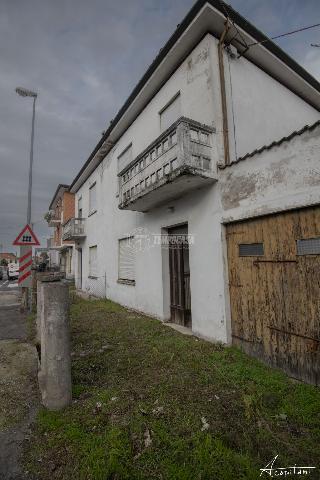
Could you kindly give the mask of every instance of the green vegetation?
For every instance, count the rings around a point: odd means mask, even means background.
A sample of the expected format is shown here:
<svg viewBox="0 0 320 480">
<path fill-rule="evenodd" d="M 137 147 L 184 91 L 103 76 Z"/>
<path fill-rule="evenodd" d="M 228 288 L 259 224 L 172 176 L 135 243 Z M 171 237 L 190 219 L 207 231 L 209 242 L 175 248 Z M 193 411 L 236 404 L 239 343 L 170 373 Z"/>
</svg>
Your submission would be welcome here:
<svg viewBox="0 0 320 480">
<path fill-rule="evenodd" d="M 127 310 L 109 301 L 85 301 L 76 298 L 72 308 L 73 374 L 73 402 L 71 407 L 60 413 L 40 411 L 26 457 L 27 469 L 39 479 L 62 480 L 153 479 L 172 480 L 252 480 L 260 477 L 260 469 L 279 454 L 278 466 L 302 465 L 319 466 L 320 420 L 320 391 L 315 387 L 301 384 L 247 356 L 235 348 L 226 348 L 180 334 L 157 321 Z M 318 478 L 318 471 L 307 478 Z"/>
<path fill-rule="evenodd" d="M 26 320 L 27 323 L 26 324 L 27 335 L 28 341 L 32 343 L 33 342 L 35 341 L 36 333 L 36 313 L 34 312 L 27 315 Z"/>
</svg>

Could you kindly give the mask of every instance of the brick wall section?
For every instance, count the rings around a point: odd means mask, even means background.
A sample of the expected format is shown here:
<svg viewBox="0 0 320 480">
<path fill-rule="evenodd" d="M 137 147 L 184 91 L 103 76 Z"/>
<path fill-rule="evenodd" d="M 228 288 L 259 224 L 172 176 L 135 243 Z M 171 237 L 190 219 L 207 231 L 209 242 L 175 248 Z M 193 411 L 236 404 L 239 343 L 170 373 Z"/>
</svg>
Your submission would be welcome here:
<svg viewBox="0 0 320 480">
<path fill-rule="evenodd" d="M 63 193 L 63 224 L 65 223 L 71 218 L 75 217 L 75 195 L 72 193 L 66 191 L 66 192 Z M 61 243 L 66 244 L 73 245 L 75 241 L 64 241 Z"/>
<path fill-rule="evenodd" d="M 60 246 L 61 244 L 61 223 L 54 228 L 54 246 Z"/>
<path fill-rule="evenodd" d="M 75 197 L 73 193 L 68 192 L 64 192 L 63 195 L 63 221 L 64 223 L 75 216 Z"/>
<path fill-rule="evenodd" d="M 62 213 L 62 223 L 58 225 L 54 228 L 54 234 L 53 238 L 54 238 L 53 242 L 54 246 L 61 246 L 61 244 L 69 244 L 71 245 L 75 243 L 72 241 L 62 241 L 62 234 L 63 224 L 67 222 L 71 218 L 75 217 L 75 198 L 74 194 L 69 192 L 65 191 L 62 196 L 58 199 L 55 210 L 55 217 L 60 218 Z"/>
<path fill-rule="evenodd" d="M 54 229 L 53 241 L 53 245 L 56 246 L 60 246 L 61 244 L 61 226 L 59 223 Z M 55 218 L 61 218 L 62 204 L 61 198 L 59 198 L 56 203 L 56 206 L 54 210 L 54 214 Z"/>
</svg>

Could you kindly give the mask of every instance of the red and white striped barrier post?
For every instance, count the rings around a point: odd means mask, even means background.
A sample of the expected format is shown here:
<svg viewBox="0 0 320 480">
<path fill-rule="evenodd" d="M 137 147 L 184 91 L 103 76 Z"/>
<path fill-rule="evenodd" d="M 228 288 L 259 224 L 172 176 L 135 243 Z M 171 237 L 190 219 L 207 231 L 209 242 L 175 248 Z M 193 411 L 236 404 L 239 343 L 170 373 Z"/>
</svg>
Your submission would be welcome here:
<svg viewBox="0 0 320 480">
<path fill-rule="evenodd" d="M 20 247 L 19 270 L 19 276 L 18 283 L 20 287 L 31 287 L 32 281 L 31 283 L 32 277 L 31 279 L 32 267 L 32 247 L 27 246 L 24 246 Z"/>
</svg>

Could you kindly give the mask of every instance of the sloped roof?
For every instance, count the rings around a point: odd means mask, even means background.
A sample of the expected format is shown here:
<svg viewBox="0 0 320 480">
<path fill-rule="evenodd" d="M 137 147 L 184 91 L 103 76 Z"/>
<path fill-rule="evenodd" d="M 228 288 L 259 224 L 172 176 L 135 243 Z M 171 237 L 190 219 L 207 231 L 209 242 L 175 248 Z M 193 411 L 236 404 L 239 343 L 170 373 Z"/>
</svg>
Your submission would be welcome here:
<svg viewBox="0 0 320 480">
<path fill-rule="evenodd" d="M 70 186 L 70 185 L 63 184 L 59 184 L 55 192 L 50 204 L 49 209 L 50 210 L 52 210 L 54 205 L 55 201 L 60 194 L 61 196 L 61 190 L 64 191 L 69 190 Z"/>
</svg>

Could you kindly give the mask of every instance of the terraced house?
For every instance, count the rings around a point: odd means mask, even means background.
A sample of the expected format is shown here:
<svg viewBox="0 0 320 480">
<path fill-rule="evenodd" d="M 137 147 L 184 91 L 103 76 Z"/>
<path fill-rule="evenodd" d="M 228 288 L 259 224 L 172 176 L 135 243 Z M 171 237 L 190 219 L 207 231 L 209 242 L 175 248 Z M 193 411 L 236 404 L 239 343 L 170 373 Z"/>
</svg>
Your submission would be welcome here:
<svg viewBox="0 0 320 480">
<path fill-rule="evenodd" d="M 74 279 L 74 269 L 75 265 L 74 254 L 75 244 L 73 240 L 68 239 L 66 233 L 68 226 L 74 217 L 75 211 L 75 203 L 74 194 L 69 192 L 69 185 L 59 184 L 55 192 L 46 215 L 48 226 L 53 228 L 53 235 L 49 242 L 49 264 L 51 268 L 56 267 L 60 272 L 64 273 L 67 279 Z"/>
<path fill-rule="evenodd" d="M 75 242 L 76 251 L 75 266 L 77 287 L 92 294 L 102 295 L 136 310 L 179 324 L 208 339 L 240 345 L 248 352 L 282 368 L 292 375 L 319 384 L 319 348 L 320 184 L 319 160 L 320 150 L 320 84 L 269 39 L 229 6 L 218 0 L 199 0 L 194 6 L 159 53 L 104 134 L 70 186 L 70 192 L 75 194 L 75 218 L 70 221 L 64 238 Z"/>
</svg>

